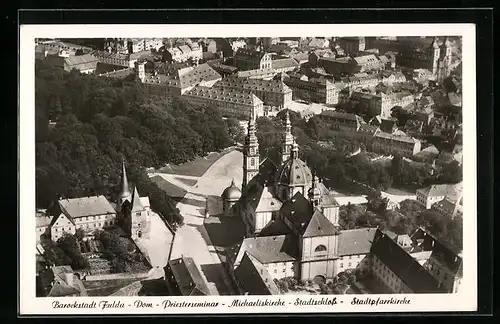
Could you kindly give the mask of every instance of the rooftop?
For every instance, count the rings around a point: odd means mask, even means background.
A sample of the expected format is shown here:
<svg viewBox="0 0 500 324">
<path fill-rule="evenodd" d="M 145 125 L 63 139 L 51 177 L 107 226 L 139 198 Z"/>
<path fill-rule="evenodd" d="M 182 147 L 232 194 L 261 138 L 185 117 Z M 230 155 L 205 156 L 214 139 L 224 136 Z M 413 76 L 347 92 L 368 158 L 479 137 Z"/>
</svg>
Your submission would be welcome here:
<svg viewBox="0 0 500 324">
<path fill-rule="evenodd" d="M 298 254 L 298 247 L 296 237 L 293 235 L 280 235 L 276 236 L 264 236 L 244 239 L 242 246 L 245 250 L 245 251 L 258 260 L 262 264 L 291 261 L 295 261 Z"/>
<path fill-rule="evenodd" d="M 234 271 L 235 276 L 245 292 L 251 295 L 275 295 L 280 293 L 268 271 L 252 257 L 245 253 L 239 265 Z"/>
<path fill-rule="evenodd" d="M 177 259 L 171 260 L 168 263 L 174 277 L 183 296 L 192 296 L 209 295 L 210 293 L 209 289 L 205 280 L 202 276 L 200 272 L 193 259 L 189 257 L 182 257 Z"/>
<path fill-rule="evenodd" d="M 243 104 L 252 106 L 262 104 L 262 101 L 255 95 L 248 91 L 244 91 L 236 89 L 228 89 L 212 87 L 196 86 L 189 91 L 184 95 L 189 96 L 204 98 L 213 100 L 231 102 Z"/>
<path fill-rule="evenodd" d="M 347 230 L 340 231 L 340 234 L 338 242 L 338 256 L 352 255 L 363 254 L 368 254 L 370 250 L 377 228 L 361 228 L 357 229 Z"/>
<path fill-rule="evenodd" d="M 111 214 L 115 214 L 116 212 L 113 208 L 109 202 L 102 194 L 98 196 L 93 196 L 77 198 L 69 199 L 62 199 L 58 201 L 60 207 L 64 214 L 72 218 L 88 216 Z"/>
</svg>

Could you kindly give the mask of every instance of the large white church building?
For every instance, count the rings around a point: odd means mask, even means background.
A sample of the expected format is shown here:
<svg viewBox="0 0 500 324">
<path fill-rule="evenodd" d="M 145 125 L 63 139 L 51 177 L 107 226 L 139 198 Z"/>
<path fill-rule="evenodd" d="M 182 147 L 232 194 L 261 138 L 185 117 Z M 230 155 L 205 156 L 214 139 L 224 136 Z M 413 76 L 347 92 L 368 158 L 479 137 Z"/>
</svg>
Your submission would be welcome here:
<svg viewBox="0 0 500 324">
<path fill-rule="evenodd" d="M 376 228 L 366 228 L 343 231 L 339 230 L 339 206 L 334 197 L 318 177 L 314 176 L 306 163 L 299 158 L 299 148 L 293 137 L 289 116 L 287 111 L 283 137 L 281 160 L 279 165 L 267 158 L 261 161 L 259 151 L 259 145 L 256 133 L 255 118 L 250 118 L 247 135 L 243 150 L 243 179 L 241 191 L 233 182 L 222 194 L 225 216 L 240 217 L 246 227 L 246 237 L 228 252 L 229 269 L 232 273 L 239 265 L 245 254 L 262 268 L 267 270 L 273 279 L 293 276 L 298 279 L 323 281 L 335 277 L 338 273 L 351 268 L 362 267 L 364 258 L 370 251 Z"/>
</svg>

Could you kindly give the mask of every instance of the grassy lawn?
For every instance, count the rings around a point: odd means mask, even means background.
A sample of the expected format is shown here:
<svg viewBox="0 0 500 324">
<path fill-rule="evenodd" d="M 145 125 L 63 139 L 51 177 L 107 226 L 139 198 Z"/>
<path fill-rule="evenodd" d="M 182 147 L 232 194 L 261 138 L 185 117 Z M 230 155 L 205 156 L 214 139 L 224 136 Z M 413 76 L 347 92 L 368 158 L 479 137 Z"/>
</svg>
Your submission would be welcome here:
<svg viewBox="0 0 500 324">
<path fill-rule="evenodd" d="M 160 176 L 155 176 L 150 179 L 162 190 L 168 195 L 174 199 L 181 199 L 186 195 L 187 191 L 172 184 Z"/>
<path fill-rule="evenodd" d="M 235 149 L 233 148 L 229 148 L 219 153 L 216 152 L 208 154 L 206 157 L 199 157 L 192 161 L 188 162 L 178 165 L 171 165 L 161 168 L 156 172 L 162 173 L 177 174 L 181 175 L 198 176 L 202 176 L 210 167 L 214 163 L 220 158 Z"/>
<path fill-rule="evenodd" d="M 82 281 L 85 287 L 89 296 L 108 296 L 115 292 L 121 288 L 126 286 L 138 280 L 134 278 L 128 279 L 122 279 L 106 280 L 86 281 Z"/>
<path fill-rule="evenodd" d="M 185 184 L 189 186 L 195 186 L 198 181 L 193 179 L 189 179 L 176 177 L 174 179 Z"/>
</svg>

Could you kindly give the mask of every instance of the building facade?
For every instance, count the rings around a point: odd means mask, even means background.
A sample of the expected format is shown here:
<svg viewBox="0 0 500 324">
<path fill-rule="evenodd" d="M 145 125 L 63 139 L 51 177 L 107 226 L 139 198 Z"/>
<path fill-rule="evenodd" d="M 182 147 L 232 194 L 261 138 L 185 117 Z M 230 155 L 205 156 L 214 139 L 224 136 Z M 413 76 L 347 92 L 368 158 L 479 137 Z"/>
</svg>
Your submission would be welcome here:
<svg viewBox="0 0 500 324">
<path fill-rule="evenodd" d="M 227 77 L 214 84 L 214 88 L 219 88 L 227 90 L 231 89 L 239 91 L 249 91 L 259 98 L 265 105 L 270 106 L 279 107 L 280 109 L 287 108 L 292 100 L 292 91 L 283 81 L 277 80 L 244 79 L 243 78 Z"/>
<path fill-rule="evenodd" d="M 223 116 L 230 117 L 234 117 L 240 119 L 247 119 L 252 115 L 259 117 L 264 115 L 263 103 L 259 98 L 249 91 L 243 91 L 236 89 L 230 89 L 215 87 L 210 88 L 201 86 L 196 86 L 185 93 L 183 97 L 192 104 L 197 105 L 213 105 L 217 107 Z"/>
</svg>

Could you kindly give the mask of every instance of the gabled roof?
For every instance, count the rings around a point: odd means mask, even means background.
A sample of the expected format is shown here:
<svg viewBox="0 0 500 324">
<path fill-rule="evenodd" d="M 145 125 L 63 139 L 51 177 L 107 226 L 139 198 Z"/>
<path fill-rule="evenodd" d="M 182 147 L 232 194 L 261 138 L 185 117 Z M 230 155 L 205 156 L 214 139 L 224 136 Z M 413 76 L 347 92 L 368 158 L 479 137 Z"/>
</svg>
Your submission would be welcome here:
<svg viewBox="0 0 500 324">
<path fill-rule="evenodd" d="M 303 237 L 312 237 L 321 236 L 334 235 L 338 233 L 338 231 L 335 227 L 324 215 L 319 209 L 316 209 L 313 214 L 304 232 Z"/>
<path fill-rule="evenodd" d="M 461 275 L 462 267 L 462 258 L 455 253 L 438 240 L 435 240 L 434 245 L 430 258 L 437 260 L 441 264 L 447 268 L 454 275 Z"/>
<path fill-rule="evenodd" d="M 290 229 L 282 219 L 281 218 L 276 220 L 272 220 L 259 232 L 258 236 L 271 236 L 286 235 L 291 234 L 291 230 Z"/>
<path fill-rule="evenodd" d="M 372 244 L 377 228 L 358 228 L 360 229 L 344 230 L 340 231 L 340 234 L 338 240 L 338 255 L 341 256 L 347 255 L 368 254 L 370 251 Z"/>
<path fill-rule="evenodd" d="M 284 203 L 280 211 L 293 225 L 296 228 L 300 230 L 304 230 L 312 216 L 313 213 L 310 202 L 298 191 L 293 197 L 285 202 Z"/>
<path fill-rule="evenodd" d="M 68 216 L 74 218 L 79 217 L 99 215 L 108 214 L 115 214 L 116 212 L 113 208 L 109 202 L 102 194 L 98 196 L 94 196 L 77 198 L 69 199 L 62 199 L 58 201 L 58 203 L 63 213 Z"/>
<path fill-rule="evenodd" d="M 191 257 L 184 257 L 168 261 L 168 264 L 183 296 L 190 296 L 209 295 L 210 293 L 209 289 L 206 282 L 202 276 L 199 270 L 194 261 Z"/>
<path fill-rule="evenodd" d="M 245 253 L 239 265 L 234 271 L 235 276 L 245 292 L 251 295 L 274 295 L 279 294 L 279 290 L 274 282 L 267 269 L 265 268 L 257 261 L 252 257 Z"/>
<path fill-rule="evenodd" d="M 244 239 L 241 248 L 255 258 L 262 264 L 291 261 L 295 261 L 298 256 L 298 246 L 297 237 L 294 235 L 280 235 L 276 236 L 260 236 L 253 238 L 248 238 Z"/>
<path fill-rule="evenodd" d="M 370 252 L 382 262 L 397 276 L 415 293 L 432 293 L 445 292 L 444 287 L 440 285 L 436 279 L 416 260 L 394 241 L 390 237 L 378 230 L 377 229 Z"/>
<path fill-rule="evenodd" d="M 259 200 L 258 198 L 258 203 L 255 209 L 255 212 L 263 212 L 276 211 L 280 210 L 282 204 L 279 200 L 274 197 L 269 187 L 264 187 L 262 191 L 261 192 Z"/>
<path fill-rule="evenodd" d="M 142 205 L 140 197 L 136 186 L 135 186 L 133 195 L 132 200 L 132 212 L 139 212 L 144 210 L 144 206 Z"/>
</svg>

